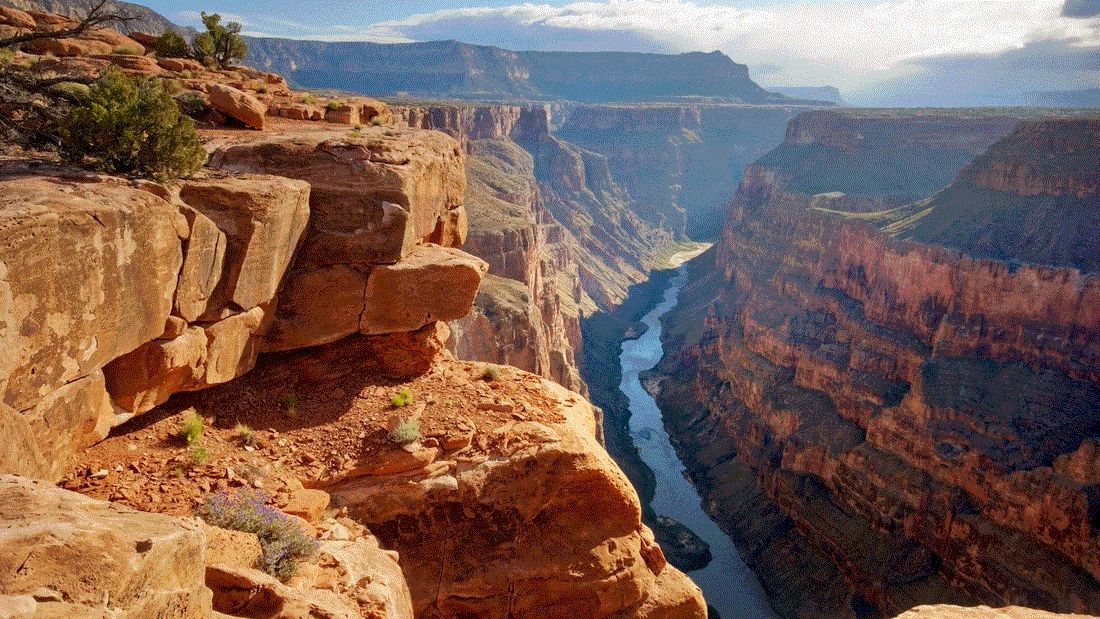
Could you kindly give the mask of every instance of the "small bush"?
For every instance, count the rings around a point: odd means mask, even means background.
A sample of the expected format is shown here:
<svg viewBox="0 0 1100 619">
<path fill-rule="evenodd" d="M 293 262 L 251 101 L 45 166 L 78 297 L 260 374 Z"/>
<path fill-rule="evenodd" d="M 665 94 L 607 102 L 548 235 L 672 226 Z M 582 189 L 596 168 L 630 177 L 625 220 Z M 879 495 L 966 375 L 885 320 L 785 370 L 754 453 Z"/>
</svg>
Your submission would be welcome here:
<svg viewBox="0 0 1100 619">
<path fill-rule="evenodd" d="M 126 47 L 116 47 L 113 51 L 114 54 L 119 55 L 140 55 L 139 51 L 132 48 Z"/>
<path fill-rule="evenodd" d="M 63 94 L 83 100 L 89 98 L 90 89 L 88 85 L 75 82 L 60 82 L 50 86 L 49 90 L 54 93 Z"/>
<path fill-rule="evenodd" d="M 208 451 L 202 446 L 195 444 L 190 447 L 188 451 L 188 457 L 192 466 L 200 466 L 206 462 L 209 456 Z"/>
<path fill-rule="evenodd" d="M 297 399 L 295 395 L 291 393 L 285 393 L 280 396 L 279 400 L 280 406 L 286 416 L 293 418 L 297 416 Z"/>
<path fill-rule="evenodd" d="M 308 104 L 312 104 L 316 102 L 316 98 L 311 94 L 306 94 L 300 98 L 300 102 Z"/>
<path fill-rule="evenodd" d="M 71 163 L 82 163 L 89 159 L 94 167 L 106 172 L 131 173 L 162 182 L 193 174 L 207 159 L 190 119 L 183 116 L 159 79 L 134 80 L 112 66 L 103 78 L 90 87 L 88 100 L 81 105 L 74 107 L 61 126 L 62 141 L 60 151 L 62 158 Z"/>
<path fill-rule="evenodd" d="M 203 504 L 197 510 L 199 516 L 209 524 L 227 529 L 255 533 L 260 541 L 262 552 L 258 567 L 275 578 L 286 579 L 293 575 L 300 560 L 313 556 L 317 550 L 317 541 L 307 535 L 302 529 L 274 507 L 267 505 L 268 497 L 262 493 L 244 490 L 234 495 L 223 491 L 207 496 Z"/>
<path fill-rule="evenodd" d="M 354 130 L 349 133 L 350 137 L 357 138 L 358 138 L 362 137 L 362 133 L 360 130 L 356 129 L 357 130 Z"/>
<path fill-rule="evenodd" d="M 326 103 L 325 109 L 329 111 L 334 111 L 338 110 L 342 105 L 338 102 L 333 100 Z"/>
<path fill-rule="evenodd" d="M 384 123 L 383 122 L 382 118 L 379 116 L 375 116 L 370 120 L 370 124 L 373 126 L 380 126 Z"/>
<path fill-rule="evenodd" d="M 359 131 L 362 129 L 362 125 L 358 123 L 357 123 L 353 125 L 353 130 L 358 132 Z"/>
<path fill-rule="evenodd" d="M 419 421 L 416 419 L 407 419 L 402 421 L 389 433 L 389 437 L 392 442 L 401 445 L 411 444 L 420 438 L 420 432 Z"/>
<path fill-rule="evenodd" d="M 203 420 L 198 414 L 192 411 L 187 414 L 183 419 L 180 424 L 177 435 L 189 445 L 196 445 L 201 438 L 203 433 Z"/>
<path fill-rule="evenodd" d="M 262 85 L 257 87 L 255 91 L 259 94 L 265 94 L 268 92 L 268 88 Z"/>
<path fill-rule="evenodd" d="M 191 117 L 196 117 L 206 112 L 209 107 L 209 102 L 206 96 L 202 93 L 188 90 L 180 93 L 174 97 L 177 106 L 181 113 Z"/>
<path fill-rule="evenodd" d="M 395 407 L 403 407 L 409 404 L 412 395 L 408 388 L 400 388 L 391 398 L 391 404 Z"/>
<path fill-rule="evenodd" d="M 486 365 L 482 372 L 481 378 L 486 381 L 494 381 L 498 379 L 500 375 L 500 371 L 496 366 L 492 365 Z"/>
<path fill-rule="evenodd" d="M 193 73 L 189 70 L 184 70 L 180 72 L 180 77 L 183 79 L 190 79 L 193 77 Z"/>
<path fill-rule="evenodd" d="M 185 40 L 177 33 L 171 30 L 167 30 L 154 41 L 155 52 L 157 56 L 172 58 L 187 58 L 191 57 L 191 51 Z"/>
<path fill-rule="evenodd" d="M 234 436 L 240 443 L 243 446 L 254 446 L 256 442 L 256 435 L 254 430 L 250 426 L 241 423 L 237 423 L 233 430 Z"/>
</svg>

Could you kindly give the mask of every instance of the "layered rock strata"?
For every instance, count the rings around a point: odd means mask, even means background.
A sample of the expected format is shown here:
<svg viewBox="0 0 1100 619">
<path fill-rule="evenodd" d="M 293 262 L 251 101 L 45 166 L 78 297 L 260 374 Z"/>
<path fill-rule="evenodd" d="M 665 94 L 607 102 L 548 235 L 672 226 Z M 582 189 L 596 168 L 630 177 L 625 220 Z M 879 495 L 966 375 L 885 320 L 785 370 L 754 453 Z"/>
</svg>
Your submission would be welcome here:
<svg viewBox="0 0 1100 619">
<path fill-rule="evenodd" d="M 893 615 L 924 602 L 1015 604 L 1058 612 L 1100 610 L 1094 454 L 1100 426 L 1100 361 L 1097 275 L 1066 266 L 998 262 L 950 248 L 895 239 L 881 229 L 898 222 L 898 210 L 865 213 L 898 189 L 920 187 L 927 179 L 903 177 L 879 187 L 855 186 L 870 202 L 847 202 L 830 191 L 853 195 L 847 158 L 827 166 L 819 154 L 833 148 L 861 152 L 847 128 L 861 119 L 835 119 L 836 133 L 809 117 L 792 121 L 787 143 L 747 170 L 718 246 L 693 265 L 694 280 L 681 294 L 681 304 L 670 316 L 660 402 L 671 432 L 709 511 L 740 544 L 779 610 L 788 617 Z M 1096 155 L 1091 123 L 1051 121 L 1025 124 L 962 172 L 932 203 L 941 214 L 955 216 L 954 237 L 979 239 L 964 249 L 982 248 L 989 218 L 965 214 L 1002 199 L 974 203 L 951 199 L 988 179 L 1005 178 L 1005 162 L 1015 159 L 1021 171 L 1033 157 L 1051 162 L 1042 181 L 997 182 L 1003 199 L 1029 207 L 1012 211 L 1022 221 L 1043 221 L 1043 204 L 1057 203 L 1067 187 L 1095 187 Z M 975 132 L 925 131 L 932 144 L 967 145 L 988 132 L 982 120 Z M 1097 200 L 1081 199 L 1077 204 L 1094 214 Z M 1058 240 L 1072 246 L 1074 231 Z M 909 135 L 904 121 L 895 134 Z"/>
<path fill-rule="evenodd" d="M 300 180 L 266 175 L 210 175 L 185 182 L 174 191 L 155 184 L 59 171 L 54 177 L 13 172 L 0 179 L 0 276 L 0 416 L 19 449 L 5 450 L 6 471 L 55 480 L 76 452 L 101 439 L 113 427 L 166 401 L 173 394 L 228 381 L 252 369 L 259 353 L 331 342 L 353 333 L 394 334 L 416 331 L 435 321 L 455 320 L 468 312 L 486 263 L 453 248 L 464 238 L 462 155 L 454 141 L 439 133 L 414 131 L 375 139 L 335 139 L 326 135 L 263 143 L 246 152 L 270 155 L 263 165 L 233 149 L 217 155 L 219 166 L 262 168 L 292 174 L 277 164 L 301 159 Z"/>
<path fill-rule="evenodd" d="M 635 215 L 637 203 L 616 185 L 600 155 L 580 150 L 549 135 L 548 109 L 513 106 L 444 106 L 440 107 L 396 107 L 393 112 L 399 121 L 416 127 L 443 131 L 455 137 L 467 152 L 467 205 L 471 230 L 464 249 L 490 263 L 489 274 L 470 315 L 454 323 L 453 349 L 461 358 L 511 364 L 552 379 L 570 388 L 585 392 L 576 357 L 581 345 L 579 319 L 600 309 L 609 310 L 621 303 L 629 286 L 642 280 L 668 236 Z"/>
<path fill-rule="evenodd" d="M 712 239 L 717 235 L 728 204 L 736 191 L 741 172 L 745 166 L 770 150 L 781 140 L 788 122 L 806 107 L 794 106 L 650 105 L 631 106 L 581 106 L 572 112 L 556 135 L 560 138 L 605 156 L 615 180 L 638 202 L 638 215 L 651 224 L 694 239 Z"/>
</svg>

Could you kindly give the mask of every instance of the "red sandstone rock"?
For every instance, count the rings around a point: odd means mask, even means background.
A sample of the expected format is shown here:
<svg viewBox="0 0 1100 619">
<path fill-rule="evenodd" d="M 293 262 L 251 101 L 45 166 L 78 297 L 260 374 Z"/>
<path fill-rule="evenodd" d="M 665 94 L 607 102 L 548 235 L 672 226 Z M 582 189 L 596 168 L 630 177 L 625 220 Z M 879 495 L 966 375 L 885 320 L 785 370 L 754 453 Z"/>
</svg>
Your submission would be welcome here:
<svg viewBox="0 0 1100 619">
<path fill-rule="evenodd" d="M 264 117 L 267 110 L 266 106 L 247 93 L 233 87 L 217 83 L 209 83 L 206 90 L 210 97 L 210 105 L 217 110 L 240 121 L 250 127 L 260 130 L 264 130 Z"/>
</svg>

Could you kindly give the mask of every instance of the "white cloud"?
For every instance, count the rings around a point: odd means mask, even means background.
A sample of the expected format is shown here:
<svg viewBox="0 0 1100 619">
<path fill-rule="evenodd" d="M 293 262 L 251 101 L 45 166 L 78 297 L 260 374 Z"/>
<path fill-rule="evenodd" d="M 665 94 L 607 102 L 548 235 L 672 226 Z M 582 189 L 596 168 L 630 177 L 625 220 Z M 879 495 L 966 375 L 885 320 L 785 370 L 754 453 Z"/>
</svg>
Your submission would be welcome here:
<svg viewBox="0 0 1100 619">
<path fill-rule="evenodd" d="M 574 2 L 559 6 L 527 3 L 501 7 L 474 7 L 445 10 L 377 23 L 373 27 L 415 40 L 452 39 L 516 49 L 610 49 L 677 52 L 722 50 L 736 61 L 767 69 L 767 83 L 779 85 L 836 85 L 851 93 L 869 89 L 876 83 L 926 71 L 925 59 L 973 54 L 995 54 L 1018 50 L 1042 40 L 1067 40 L 1086 49 L 1100 46 L 1097 24 L 1061 17 L 1063 0 L 892 0 L 871 3 L 863 0 L 795 1 L 751 9 L 681 0 L 610 0 Z"/>
</svg>

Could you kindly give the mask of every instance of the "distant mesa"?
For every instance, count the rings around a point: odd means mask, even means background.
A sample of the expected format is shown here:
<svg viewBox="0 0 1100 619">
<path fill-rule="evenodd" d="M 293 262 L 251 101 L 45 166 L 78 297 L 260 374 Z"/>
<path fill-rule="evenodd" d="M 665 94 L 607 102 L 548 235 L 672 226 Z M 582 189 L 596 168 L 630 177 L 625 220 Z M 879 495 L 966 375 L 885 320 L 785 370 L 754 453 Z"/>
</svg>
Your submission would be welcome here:
<svg viewBox="0 0 1100 619">
<path fill-rule="evenodd" d="M 844 100 L 839 89 L 833 86 L 813 86 L 809 87 L 799 86 L 775 86 L 766 88 L 768 90 L 791 98 L 831 103 L 843 106 L 847 104 Z"/>
</svg>

